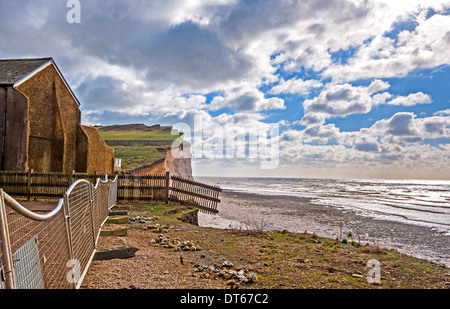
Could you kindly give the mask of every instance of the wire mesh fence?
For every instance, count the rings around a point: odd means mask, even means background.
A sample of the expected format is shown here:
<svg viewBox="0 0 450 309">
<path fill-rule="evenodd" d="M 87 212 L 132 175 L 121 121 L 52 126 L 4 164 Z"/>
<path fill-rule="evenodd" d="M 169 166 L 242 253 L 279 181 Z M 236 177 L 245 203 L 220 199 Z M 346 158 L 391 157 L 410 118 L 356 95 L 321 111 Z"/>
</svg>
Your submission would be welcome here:
<svg viewBox="0 0 450 309">
<path fill-rule="evenodd" d="M 118 177 L 113 180 L 98 180 L 95 186 L 86 180 L 78 180 L 73 183 L 51 212 L 31 211 L 21 205 L 0 188 L 0 241 L 1 283 L 0 288 L 14 289 L 63 289 L 79 287 L 92 259 L 101 227 L 108 216 L 108 210 L 115 205 L 117 197 L 117 187 Z"/>
</svg>

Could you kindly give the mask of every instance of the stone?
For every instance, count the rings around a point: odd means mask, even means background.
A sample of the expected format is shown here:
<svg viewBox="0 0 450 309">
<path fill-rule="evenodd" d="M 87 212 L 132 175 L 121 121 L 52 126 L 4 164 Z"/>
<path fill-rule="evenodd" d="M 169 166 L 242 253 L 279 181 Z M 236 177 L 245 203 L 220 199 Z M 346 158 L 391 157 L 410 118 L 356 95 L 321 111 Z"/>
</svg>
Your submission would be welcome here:
<svg viewBox="0 0 450 309">
<path fill-rule="evenodd" d="M 233 264 L 229 261 L 225 261 L 222 263 L 222 267 L 229 268 L 233 267 Z"/>
<path fill-rule="evenodd" d="M 234 285 L 237 283 L 232 279 L 231 279 L 227 281 L 226 284 L 227 285 Z"/>
<path fill-rule="evenodd" d="M 257 281 L 257 278 L 256 274 L 252 272 L 252 273 L 249 274 L 247 280 L 248 278 L 248 281 L 249 283 L 253 283 Z"/>
</svg>

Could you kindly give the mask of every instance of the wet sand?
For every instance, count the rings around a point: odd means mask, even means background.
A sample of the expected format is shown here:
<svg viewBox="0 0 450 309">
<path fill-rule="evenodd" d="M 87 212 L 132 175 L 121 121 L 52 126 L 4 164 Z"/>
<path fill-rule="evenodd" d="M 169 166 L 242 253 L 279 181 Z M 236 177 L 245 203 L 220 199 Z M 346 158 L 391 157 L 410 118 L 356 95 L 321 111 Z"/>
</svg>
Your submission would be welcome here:
<svg viewBox="0 0 450 309">
<path fill-rule="evenodd" d="M 215 215 L 199 213 L 199 225 L 219 228 L 242 227 L 252 226 L 251 228 L 268 230 L 268 231 L 285 229 L 291 232 L 303 232 L 314 233 L 320 236 L 343 239 L 351 232 L 352 239 L 363 244 L 368 243 L 384 248 L 390 248 L 415 257 L 435 262 L 450 267 L 450 236 L 431 228 L 387 220 L 376 219 L 356 214 L 354 211 L 330 206 L 313 204 L 309 198 L 290 196 L 279 196 L 251 194 L 224 190 L 220 197 L 222 201 L 218 206 L 219 213 Z"/>
</svg>

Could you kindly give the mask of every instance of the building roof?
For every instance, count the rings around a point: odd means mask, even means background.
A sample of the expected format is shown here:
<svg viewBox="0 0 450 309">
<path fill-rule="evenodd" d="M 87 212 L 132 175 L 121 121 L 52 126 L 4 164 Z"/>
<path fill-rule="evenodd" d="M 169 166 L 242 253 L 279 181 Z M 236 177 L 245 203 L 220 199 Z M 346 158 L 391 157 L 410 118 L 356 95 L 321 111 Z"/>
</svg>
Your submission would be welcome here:
<svg viewBox="0 0 450 309">
<path fill-rule="evenodd" d="M 15 59 L 0 59 L 0 85 L 6 85 L 16 87 L 30 78 L 43 69 L 52 64 L 56 70 L 70 92 L 77 104 L 80 105 L 80 103 L 73 92 L 58 68 L 52 58 L 48 56 L 48 58 Z"/>
<path fill-rule="evenodd" d="M 52 60 L 52 58 L 40 58 L 36 59 L 14 59 L 0 60 L 0 84 L 8 85 L 12 85 L 16 82 L 20 80 L 41 67 L 43 65 Z"/>
</svg>

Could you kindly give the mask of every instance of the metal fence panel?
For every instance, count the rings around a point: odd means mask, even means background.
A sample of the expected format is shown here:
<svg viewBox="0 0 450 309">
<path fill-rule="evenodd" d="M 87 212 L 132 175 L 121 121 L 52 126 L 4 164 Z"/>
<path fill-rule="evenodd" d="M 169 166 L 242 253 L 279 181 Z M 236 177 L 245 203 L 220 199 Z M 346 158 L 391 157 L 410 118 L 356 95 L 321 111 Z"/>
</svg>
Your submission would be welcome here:
<svg viewBox="0 0 450 309">
<path fill-rule="evenodd" d="M 37 237 L 33 237 L 19 248 L 13 255 L 15 277 L 16 279 L 16 287 L 19 289 L 44 289 L 44 282 L 41 267 L 39 255 L 38 245 L 38 241 Z"/>
<path fill-rule="evenodd" d="M 64 194 L 64 199 L 60 199 L 57 207 L 50 212 L 45 214 L 39 211 L 31 212 L 21 205 L 0 189 L 0 263 L 2 274 L 0 289 L 7 288 L 29 288 L 63 289 L 79 287 L 95 252 L 96 245 L 102 224 L 107 220 L 109 208 L 115 205 L 117 193 L 110 190 L 117 190 L 117 178 L 111 181 L 107 179 L 98 181 L 95 187 L 86 180 L 76 180 Z M 71 261 L 76 261 L 79 265 L 80 274 L 73 281 L 69 276 L 71 269 Z M 5 277 L 3 269 L 10 269 Z"/>
<path fill-rule="evenodd" d="M 78 261 L 80 263 L 81 271 L 84 272 L 89 265 L 91 257 L 94 251 L 96 235 L 94 235 L 93 224 L 93 216 L 91 207 L 90 190 L 90 183 L 85 180 L 78 180 L 71 186 L 66 194 L 66 199 L 68 203 L 68 208 L 70 217 L 69 221 L 71 237 L 71 242 L 73 253 L 73 259 Z"/>
<path fill-rule="evenodd" d="M 48 289 L 71 288 L 71 286 L 66 279 L 67 269 L 66 262 L 70 259 L 69 246 L 65 224 L 65 218 L 62 210 L 50 219 L 45 221 L 36 221 L 18 213 L 7 205 L 6 206 L 7 218 L 10 236 L 11 251 L 16 252 L 31 239 L 37 239 L 37 244 L 42 275 L 43 275 L 44 287 Z"/>
</svg>

